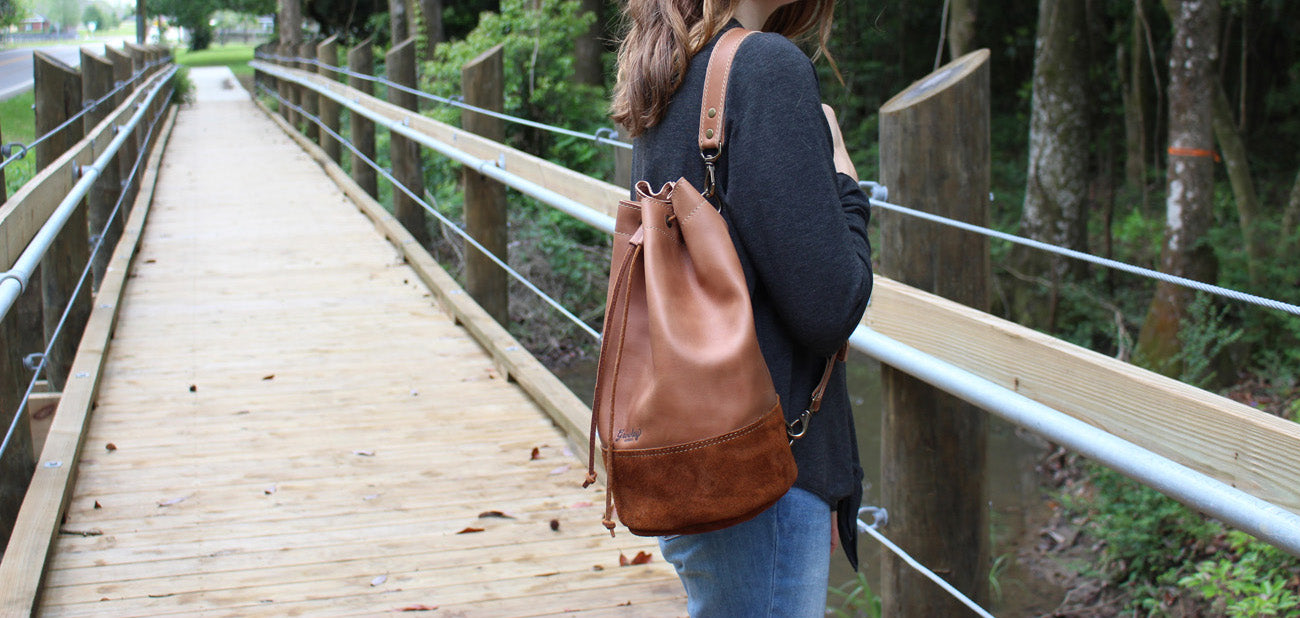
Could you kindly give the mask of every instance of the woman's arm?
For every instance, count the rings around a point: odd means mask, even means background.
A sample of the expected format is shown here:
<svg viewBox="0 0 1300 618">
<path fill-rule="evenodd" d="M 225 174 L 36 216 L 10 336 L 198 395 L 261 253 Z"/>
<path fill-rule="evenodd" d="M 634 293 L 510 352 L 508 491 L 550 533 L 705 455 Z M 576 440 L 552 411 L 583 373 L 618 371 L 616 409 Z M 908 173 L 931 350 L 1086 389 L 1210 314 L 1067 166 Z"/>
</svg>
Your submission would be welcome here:
<svg viewBox="0 0 1300 618">
<path fill-rule="evenodd" d="M 831 355 L 861 320 L 872 286 L 870 251 L 867 239 L 868 201 L 856 183 L 855 172 L 840 139 L 836 149 L 832 114 L 821 106 L 815 73 L 809 60 L 794 44 L 777 34 L 762 34 L 750 37 L 737 53 L 728 96 L 725 203 L 739 238 L 754 265 L 759 285 L 765 288 L 784 324 L 795 338 L 819 355 Z"/>
</svg>

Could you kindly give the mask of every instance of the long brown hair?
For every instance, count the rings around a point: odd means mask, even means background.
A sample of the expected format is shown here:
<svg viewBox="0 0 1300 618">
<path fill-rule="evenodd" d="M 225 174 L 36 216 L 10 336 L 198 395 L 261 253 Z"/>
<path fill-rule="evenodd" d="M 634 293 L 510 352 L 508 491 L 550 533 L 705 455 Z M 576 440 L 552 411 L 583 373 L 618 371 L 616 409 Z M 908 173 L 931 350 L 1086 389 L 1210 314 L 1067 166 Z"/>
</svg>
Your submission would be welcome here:
<svg viewBox="0 0 1300 618">
<path fill-rule="evenodd" d="M 624 15 L 627 31 L 619 47 L 617 80 L 611 111 L 612 119 L 627 129 L 633 138 L 660 121 L 673 94 L 681 84 L 691 60 L 732 18 L 738 0 L 626 0 Z M 797 0 L 776 10 L 764 24 L 763 31 L 779 33 L 795 40 L 807 34 L 818 43 L 815 57 L 825 55 L 835 67 L 825 46 L 831 31 L 834 0 Z"/>
</svg>

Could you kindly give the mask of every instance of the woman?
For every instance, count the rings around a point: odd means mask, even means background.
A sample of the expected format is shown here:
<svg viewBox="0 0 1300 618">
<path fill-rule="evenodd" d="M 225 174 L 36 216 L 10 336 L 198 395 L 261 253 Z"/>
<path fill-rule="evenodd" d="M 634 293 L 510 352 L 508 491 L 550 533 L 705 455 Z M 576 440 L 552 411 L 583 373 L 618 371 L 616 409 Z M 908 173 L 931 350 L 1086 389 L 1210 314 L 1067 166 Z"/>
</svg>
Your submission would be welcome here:
<svg viewBox="0 0 1300 618">
<path fill-rule="evenodd" d="M 730 73 L 725 119 L 726 144 L 716 171 L 718 196 L 749 285 L 759 343 L 789 422 L 804 410 L 830 356 L 834 355 L 861 319 L 871 291 L 870 249 L 867 241 L 868 201 L 860 189 L 832 110 L 822 105 L 812 61 L 790 40 L 813 32 L 821 55 L 830 29 L 833 0 L 630 0 L 625 7 L 630 29 L 621 45 L 613 117 L 635 137 L 632 177 L 656 187 L 683 177 L 696 187 L 704 187 L 706 173 L 697 142 L 701 96 L 710 53 L 720 33 L 735 26 L 764 31 L 744 39 Z M 843 363 L 837 365 L 821 408 L 793 449 L 799 472 L 795 485 L 779 502 L 755 519 L 716 532 L 661 538 L 661 549 L 683 580 L 691 616 L 823 616 L 834 526 L 850 563 L 856 568 L 856 512 L 861 496 L 861 477 Z"/>
</svg>

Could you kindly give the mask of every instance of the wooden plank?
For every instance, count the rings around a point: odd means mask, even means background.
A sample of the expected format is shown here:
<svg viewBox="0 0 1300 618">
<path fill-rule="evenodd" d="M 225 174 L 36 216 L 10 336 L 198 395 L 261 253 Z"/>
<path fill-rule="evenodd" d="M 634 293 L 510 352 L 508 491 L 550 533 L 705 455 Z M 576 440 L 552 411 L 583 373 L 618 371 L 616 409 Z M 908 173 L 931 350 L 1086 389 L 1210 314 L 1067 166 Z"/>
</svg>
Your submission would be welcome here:
<svg viewBox="0 0 1300 618">
<path fill-rule="evenodd" d="M 164 121 L 158 147 L 152 152 L 137 204 L 124 228 L 122 240 L 114 252 L 86 328 L 80 348 L 72 366 L 72 378 L 64 392 L 15 527 L 15 532 L 0 563 L 0 614 L 18 616 L 30 615 L 34 609 L 49 550 L 71 491 L 85 428 L 96 393 L 106 353 L 117 317 L 117 308 L 146 218 L 167 137 L 174 123 L 174 110 Z M 97 132 L 103 133 L 106 128 L 102 123 Z"/>
<path fill-rule="evenodd" d="M 468 132 L 389 104 L 347 86 L 321 79 L 308 73 L 253 60 L 252 65 L 268 70 L 281 71 L 313 82 L 318 88 L 339 94 L 394 121 L 407 122 L 413 128 L 435 139 L 449 144 L 481 159 L 501 162 L 504 169 L 612 217 L 616 214 L 618 201 L 628 199 L 628 190 L 593 178 L 523 152 L 474 135 Z"/>
<path fill-rule="evenodd" d="M 291 171 L 308 163 L 284 136 L 268 135 L 252 108 L 229 106 L 218 116 L 182 113 L 150 221 L 121 312 L 67 516 L 52 559 L 40 609 L 44 615 L 363 615 L 437 598 L 473 615 L 522 615 L 616 606 L 610 595 L 681 605 L 683 594 L 670 565 L 662 562 L 627 569 L 616 567 L 619 552 L 655 551 L 655 541 L 623 535 L 612 540 L 598 523 L 603 492 L 580 489 L 583 467 L 565 453 L 564 438 L 486 351 L 434 305 L 434 295 L 350 200 L 326 182 Z M 219 191 L 220 180 L 174 167 L 199 156 L 245 179 L 240 190 Z M 232 128 L 219 144 L 197 139 L 215 126 Z M 244 132 L 281 145 L 279 155 L 255 146 Z M 288 182 L 263 184 L 270 159 Z M 516 519 L 479 519 L 486 510 L 504 510 Z M 455 534 L 471 524 L 484 533 Z"/>
<path fill-rule="evenodd" d="M 872 301 L 863 323 L 879 332 L 1230 485 L 1296 513 L 1300 513 L 1300 446 L 1300 425 L 1284 420 L 1216 395 L 878 276 Z"/>
<path fill-rule="evenodd" d="M 373 221 L 380 232 L 402 252 L 407 262 L 434 294 L 441 306 L 482 345 L 489 351 L 500 369 L 529 393 L 568 438 L 580 459 L 588 457 L 588 435 L 591 415 L 588 407 L 467 295 L 464 291 L 383 207 L 371 198 L 318 148 L 298 135 L 262 106 L 263 111 L 306 151 L 367 216 Z M 590 182 L 599 182 L 584 176 Z"/>
</svg>

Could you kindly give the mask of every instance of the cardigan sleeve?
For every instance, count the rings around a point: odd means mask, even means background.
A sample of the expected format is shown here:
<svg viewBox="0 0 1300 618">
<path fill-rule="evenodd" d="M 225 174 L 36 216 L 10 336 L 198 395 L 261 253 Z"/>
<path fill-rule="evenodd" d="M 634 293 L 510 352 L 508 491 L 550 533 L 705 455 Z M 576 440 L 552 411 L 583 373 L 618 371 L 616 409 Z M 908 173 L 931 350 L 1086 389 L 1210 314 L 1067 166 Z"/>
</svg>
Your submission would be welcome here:
<svg viewBox="0 0 1300 618">
<path fill-rule="evenodd" d="M 752 261 L 757 281 L 776 308 L 778 317 L 794 338 L 818 356 L 829 356 L 847 339 L 863 315 L 873 285 L 867 234 L 869 201 L 851 177 L 835 172 L 830 131 L 822 109 L 813 65 L 799 48 L 779 34 L 762 33 L 749 37 L 739 51 L 733 66 L 727 99 L 727 135 L 722 158 L 727 172 L 722 188 L 723 203 L 738 239 Z"/>
</svg>

